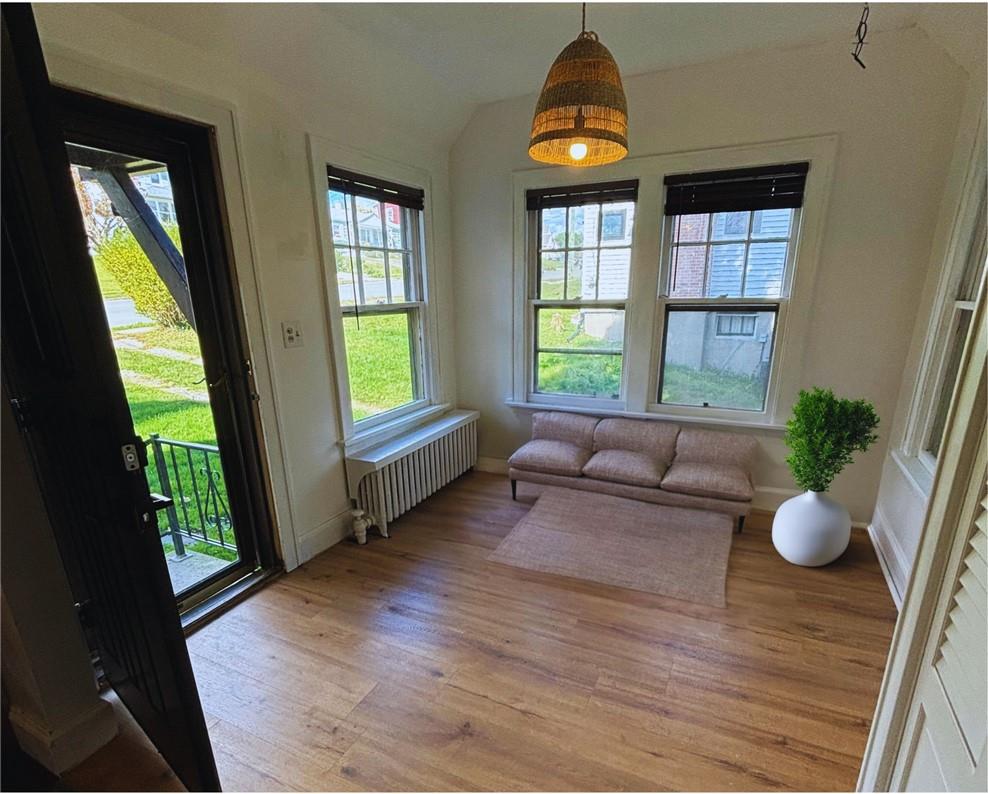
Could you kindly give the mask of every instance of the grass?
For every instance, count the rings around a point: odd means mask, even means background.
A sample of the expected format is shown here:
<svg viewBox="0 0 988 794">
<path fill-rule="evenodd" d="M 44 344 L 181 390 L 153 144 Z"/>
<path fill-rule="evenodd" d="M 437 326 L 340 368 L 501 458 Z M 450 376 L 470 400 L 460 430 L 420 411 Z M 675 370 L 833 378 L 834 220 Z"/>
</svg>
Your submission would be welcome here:
<svg viewBox="0 0 988 794">
<path fill-rule="evenodd" d="M 344 318 L 348 370 L 354 421 L 406 404 L 414 399 L 408 324 L 405 314 L 388 315 L 365 315 L 358 319 L 350 317 Z"/>
<path fill-rule="evenodd" d="M 231 562 L 235 562 L 239 559 L 239 555 L 236 550 L 217 546 L 213 544 L 200 541 L 194 541 L 183 536 L 185 550 L 203 554 L 227 561 Z M 163 551 L 167 554 L 174 553 L 174 546 L 170 537 L 166 536 L 162 540 Z"/>
<path fill-rule="evenodd" d="M 127 297 L 117 281 L 110 271 L 105 266 L 97 256 L 94 260 L 95 269 L 101 293 L 104 299 L 115 299 Z"/>
<path fill-rule="evenodd" d="M 209 404 L 197 403 L 176 395 L 172 395 L 159 389 L 133 384 L 124 384 L 137 434 L 146 439 L 155 433 L 164 438 L 212 445 L 216 445 L 216 433 Z"/>
<path fill-rule="evenodd" d="M 139 339 L 148 347 L 159 347 L 173 350 L 191 356 L 201 357 L 201 352 L 198 337 L 195 331 L 190 328 L 171 328 L 160 326 L 154 326 L 152 330 L 133 335 L 133 338 Z"/>
<path fill-rule="evenodd" d="M 763 409 L 766 386 L 765 382 L 755 377 L 729 373 L 724 373 L 711 369 L 698 370 L 693 368 L 676 365 L 670 365 L 665 368 L 663 380 L 662 402 L 673 404 L 702 406 L 705 402 L 711 407 L 730 408 L 759 411 Z"/>
</svg>

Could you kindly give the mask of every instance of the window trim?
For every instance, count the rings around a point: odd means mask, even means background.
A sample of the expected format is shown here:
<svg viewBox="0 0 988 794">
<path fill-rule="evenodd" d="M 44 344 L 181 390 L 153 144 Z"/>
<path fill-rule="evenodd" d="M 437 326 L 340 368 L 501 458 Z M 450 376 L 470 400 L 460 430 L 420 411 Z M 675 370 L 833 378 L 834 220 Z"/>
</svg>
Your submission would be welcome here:
<svg viewBox="0 0 988 794">
<path fill-rule="evenodd" d="M 580 410 L 597 409 L 627 414 L 725 424 L 777 428 L 784 422 L 802 384 L 802 363 L 810 312 L 785 310 L 791 305 L 809 307 L 832 183 L 838 138 L 837 134 L 746 146 L 630 158 L 593 170 L 598 182 L 639 179 L 632 248 L 629 294 L 626 306 L 622 401 L 534 393 L 531 381 L 534 331 L 528 307 L 530 262 L 534 261 L 532 223 L 525 196 L 527 190 L 569 186 L 586 183 L 587 172 L 563 167 L 532 169 L 513 172 L 513 244 L 514 268 L 513 379 L 509 405 L 542 405 Z M 789 304 L 781 306 L 777 317 L 769 398 L 764 412 L 674 406 L 656 403 L 661 347 L 657 331 L 664 309 L 658 296 L 667 232 L 663 208 L 665 175 L 720 170 L 796 161 L 810 162 L 799 227 L 793 235 L 789 254 L 797 264 L 787 268 Z M 747 306 L 760 303 L 762 299 L 736 299 Z"/>
<path fill-rule="evenodd" d="M 930 313 L 907 414 L 893 457 L 925 495 L 929 495 L 938 462 L 925 448 L 933 422 L 953 334 L 952 330 L 957 317 L 957 293 L 967 260 L 969 248 L 978 229 L 979 215 L 988 185 L 988 154 L 985 143 L 986 119 L 982 111 L 965 168 L 964 181 L 951 222 L 933 304 Z"/>
<path fill-rule="evenodd" d="M 432 415 L 445 401 L 439 371 L 439 345 L 435 330 L 438 326 L 435 283 L 432 180 L 428 172 L 422 169 L 388 160 L 309 134 L 308 143 L 311 176 L 317 217 L 318 237 L 317 243 L 323 274 L 324 289 L 328 306 L 327 319 L 330 332 L 332 364 L 335 378 L 339 438 L 345 449 L 363 446 L 370 439 L 379 444 L 422 418 Z M 340 304 L 335 263 L 335 246 L 329 213 L 327 169 L 330 165 L 370 177 L 424 191 L 424 207 L 419 213 L 418 229 L 413 230 L 415 246 L 421 261 L 418 301 L 384 305 L 379 310 L 363 307 L 361 314 L 413 310 L 420 314 L 419 333 L 412 350 L 413 361 L 418 354 L 417 377 L 421 391 L 418 398 L 409 403 L 355 422 L 353 418 L 343 323 L 346 308 Z"/>
</svg>

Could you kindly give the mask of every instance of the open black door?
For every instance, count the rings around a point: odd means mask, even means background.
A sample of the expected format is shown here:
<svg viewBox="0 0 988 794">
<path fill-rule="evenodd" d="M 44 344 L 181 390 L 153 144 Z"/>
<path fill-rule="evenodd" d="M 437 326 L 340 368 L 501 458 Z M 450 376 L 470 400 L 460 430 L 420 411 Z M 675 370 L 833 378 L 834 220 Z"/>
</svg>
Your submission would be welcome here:
<svg viewBox="0 0 988 794">
<path fill-rule="evenodd" d="M 173 592 L 161 549 L 154 506 L 143 471 L 143 447 L 136 436 L 119 377 L 106 377 L 117 368 L 73 186 L 62 132 L 51 113 L 51 91 L 33 16 L 27 3 L 2 5 L 2 353 L 4 382 L 26 439 L 71 583 L 79 601 L 81 618 L 111 685 L 189 790 L 219 790 L 219 782 Z"/>
</svg>

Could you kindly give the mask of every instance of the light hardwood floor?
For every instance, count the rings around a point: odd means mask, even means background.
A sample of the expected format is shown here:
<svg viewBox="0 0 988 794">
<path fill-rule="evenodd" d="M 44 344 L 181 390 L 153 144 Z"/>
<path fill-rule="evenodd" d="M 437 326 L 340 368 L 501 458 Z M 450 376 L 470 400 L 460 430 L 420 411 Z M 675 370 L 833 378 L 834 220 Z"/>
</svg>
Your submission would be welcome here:
<svg viewBox="0 0 988 794">
<path fill-rule="evenodd" d="M 373 536 L 365 548 L 346 541 L 282 578 L 188 639 L 222 782 L 226 790 L 473 790 L 851 790 L 854 786 L 896 614 L 866 533 L 856 531 L 842 560 L 823 569 L 801 569 L 785 563 L 770 546 L 770 515 L 756 513 L 733 542 L 727 586 L 726 610 L 488 563 L 486 558 L 529 507 L 531 492 L 521 483 L 518 503 L 512 502 L 505 478 L 472 472 L 395 523 L 390 541 Z M 82 774 L 73 781 L 80 788 L 101 788 L 99 776 Z M 146 769 L 142 779 L 171 783 L 161 770 Z"/>
</svg>

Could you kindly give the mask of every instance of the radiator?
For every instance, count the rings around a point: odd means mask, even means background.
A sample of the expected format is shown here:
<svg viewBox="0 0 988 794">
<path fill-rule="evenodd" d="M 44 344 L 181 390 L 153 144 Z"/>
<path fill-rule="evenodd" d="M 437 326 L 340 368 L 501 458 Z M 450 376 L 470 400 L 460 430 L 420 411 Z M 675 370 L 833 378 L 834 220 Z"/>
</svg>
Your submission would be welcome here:
<svg viewBox="0 0 988 794">
<path fill-rule="evenodd" d="M 384 537 L 388 537 L 388 524 L 475 465 L 477 460 L 477 424 L 480 414 L 475 411 L 454 411 L 404 434 L 399 438 L 357 454 L 347 456 L 346 463 L 351 495 Z M 364 539 L 358 534 L 359 542 Z"/>
</svg>

